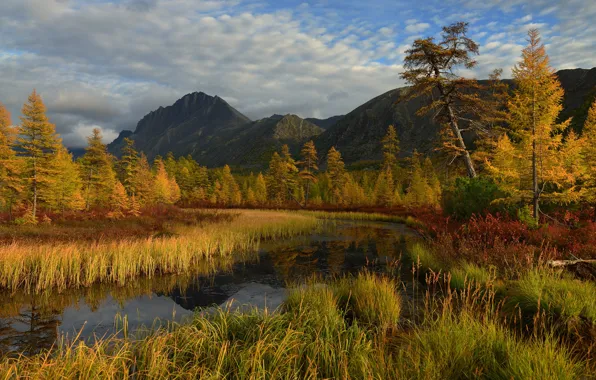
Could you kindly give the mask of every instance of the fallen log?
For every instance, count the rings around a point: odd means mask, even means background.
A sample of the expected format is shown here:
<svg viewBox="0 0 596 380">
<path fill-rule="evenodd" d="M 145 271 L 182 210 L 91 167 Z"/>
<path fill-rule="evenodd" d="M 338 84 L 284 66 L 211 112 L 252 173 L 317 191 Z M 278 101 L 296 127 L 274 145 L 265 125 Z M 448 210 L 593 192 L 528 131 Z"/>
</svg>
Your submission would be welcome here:
<svg viewBox="0 0 596 380">
<path fill-rule="evenodd" d="M 548 265 L 549 265 L 553 267 L 562 267 L 566 266 L 573 265 L 580 263 L 596 264 L 596 259 L 594 260 L 589 260 L 578 259 L 574 260 L 552 260 L 548 261 Z"/>
</svg>

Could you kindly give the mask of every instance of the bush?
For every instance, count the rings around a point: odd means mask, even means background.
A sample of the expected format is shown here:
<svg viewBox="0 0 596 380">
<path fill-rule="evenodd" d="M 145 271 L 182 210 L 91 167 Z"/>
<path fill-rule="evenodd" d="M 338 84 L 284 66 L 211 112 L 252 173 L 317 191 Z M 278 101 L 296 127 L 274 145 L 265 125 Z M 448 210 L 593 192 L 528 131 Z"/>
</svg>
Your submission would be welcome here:
<svg viewBox="0 0 596 380">
<path fill-rule="evenodd" d="M 504 210 L 503 206 L 496 205 L 493 201 L 506 197 L 507 194 L 494 183 L 492 179 L 484 177 L 479 177 L 475 178 L 457 178 L 453 188 L 445 192 L 443 196 L 443 206 L 445 211 L 450 215 L 458 219 L 467 219 L 474 215 L 490 212 L 492 213 Z"/>
</svg>

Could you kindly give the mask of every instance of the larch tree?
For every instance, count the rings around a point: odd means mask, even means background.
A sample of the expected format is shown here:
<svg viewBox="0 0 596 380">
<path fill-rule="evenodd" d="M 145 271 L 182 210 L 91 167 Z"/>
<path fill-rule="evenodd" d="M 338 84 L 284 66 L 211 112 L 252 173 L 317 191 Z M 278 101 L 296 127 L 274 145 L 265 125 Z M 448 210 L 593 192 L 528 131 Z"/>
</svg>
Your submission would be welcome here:
<svg viewBox="0 0 596 380">
<path fill-rule="evenodd" d="M 102 138 L 101 130 L 95 127 L 92 132 L 91 136 L 87 137 L 88 144 L 81 160 L 83 185 L 86 205 L 86 209 L 94 206 L 109 207 L 112 193 L 117 180 L 113 165 L 112 157 L 107 150 L 107 146 L 103 143 Z"/>
<path fill-rule="evenodd" d="M 72 156 L 65 147 L 60 147 L 53 160 L 53 165 L 55 169 L 55 180 L 52 185 L 51 198 L 49 205 L 53 208 L 63 213 L 67 210 L 81 210 L 86 206 L 82 194 L 82 185 L 78 166 L 73 160 Z"/>
<path fill-rule="evenodd" d="M 0 202 L 8 209 L 10 217 L 12 217 L 12 207 L 22 190 L 22 182 L 20 177 L 21 173 L 21 166 L 19 161 L 13 148 L 16 136 L 16 131 L 12 126 L 10 114 L 6 108 L 0 102 Z"/>
<path fill-rule="evenodd" d="M 114 212 L 119 216 L 122 216 L 132 206 L 124 186 L 121 182 L 117 180 L 114 185 L 110 199 L 110 209 Z"/>
<path fill-rule="evenodd" d="M 240 189 L 236 181 L 231 172 L 229 165 L 224 165 L 221 181 L 222 201 L 226 205 L 239 205 L 242 200 Z"/>
<path fill-rule="evenodd" d="M 265 179 L 261 172 L 259 173 L 256 179 L 254 189 L 256 203 L 260 205 L 264 205 L 267 201 L 268 198 L 267 193 L 267 187 Z"/>
<path fill-rule="evenodd" d="M 153 179 L 152 194 L 151 199 L 156 203 L 169 204 L 171 197 L 170 190 L 171 192 L 169 178 L 163 162 L 161 159 L 157 159 L 154 163 L 155 169 L 155 175 Z"/>
<path fill-rule="evenodd" d="M 287 171 L 287 167 L 283 161 L 282 157 L 275 151 L 269 163 L 269 169 L 267 175 L 267 193 L 270 199 L 279 204 L 283 203 L 285 201 L 287 194 L 284 183 L 288 175 Z"/>
<path fill-rule="evenodd" d="M 25 159 L 23 173 L 32 205 L 31 216 L 35 220 L 39 201 L 44 201 L 50 196 L 49 192 L 56 173 L 53 167 L 53 159 L 60 148 L 61 141 L 56 132 L 55 126 L 51 123 L 46 115 L 46 108 L 40 95 L 34 90 L 22 108 L 21 125 L 18 129 L 17 145 L 19 154 Z"/>
<path fill-rule="evenodd" d="M 557 167 L 558 151 L 561 147 L 562 139 L 561 133 L 569 123 L 557 124 L 557 119 L 562 109 L 562 103 L 564 92 L 554 70 L 550 65 L 548 56 L 542 43 L 537 29 L 531 29 L 528 33 L 528 46 L 522 50 L 522 60 L 513 67 L 513 78 L 516 85 L 514 93 L 509 102 L 510 123 L 513 133 L 519 141 L 520 150 L 529 167 L 529 174 L 531 178 L 531 189 L 521 189 L 524 193 L 530 190 L 533 208 L 533 215 L 535 219 L 539 219 L 541 197 L 547 185 L 557 181 L 558 172 Z"/>
<path fill-rule="evenodd" d="M 128 138 L 124 138 L 124 146 L 121 151 L 121 157 L 118 164 L 118 178 L 124 187 L 128 195 L 132 196 L 132 195 L 136 194 L 135 181 L 135 176 L 139 160 L 139 155 L 134 146 L 134 140 Z"/>
<path fill-rule="evenodd" d="M 341 203 L 341 199 L 342 189 L 345 183 L 345 165 L 341 156 L 340 152 L 335 149 L 333 146 L 329 151 L 327 155 L 327 175 L 329 179 L 329 188 L 332 198 L 335 203 Z"/>
<path fill-rule="evenodd" d="M 381 141 L 383 154 L 383 170 L 391 169 L 394 172 L 397 165 L 397 157 L 399 153 L 399 142 L 395 128 L 393 125 L 390 125 L 387 130 L 386 134 Z"/>
<path fill-rule="evenodd" d="M 286 175 L 284 179 L 283 183 L 287 197 L 291 198 L 295 201 L 301 206 L 300 201 L 296 198 L 294 194 L 298 183 L 298 176 L 299 170 L 296 162 L 291 155 L 287 144 L 283 144 L 281 152 L 281 158 L 285 167 L 285 171 Z"/>
<path fill-rule="evenodd" d="M 152 186 L 153 182 L 152 180 L 153 176 L 148 160 L 145 154 L 141 153 L 135 169 L 133 178 L 132 179 L 131 188 L 134 188 L 135 201 L 141 206 L 150 204 L 153 200 L 152 196 L 153 192 Z"/>
<path fill-rule="evenodd" d="M 301 169 L 299 175 L 302 180 L 305 184 L 304 207 L 307 207 L 310 193 L 310 189 L 311 183 L 316 183 L 317 181 L 316 172 L 319 170 L 317 165 L 318 159 L 317 152 L 313 141 L 312 140 L 306 143 L 305 143 L 301 151 L 301 159 L 298 163 Z"/>
<path fill-rule="evenodd" d="M 435 119 L 441 124 L 448 127 L 444 144 L 445 148 L 462 157 L 469 177 L 476 177 L 476 171 L 469 149 L 464 140 L 463 133 L 469 130 L 484 130 L 480 116 L 487 111 L 487 104 L 479 96 L 477 90 L 481 88 L 475 79 L 467 79 L 454 74 L 460 68 L 471 69 L 475 67 L 477 63 L 472 57 L 479 53 L 479 46 L 471 39 L 467 37 L 468 23 L 459 22 L 443 28 L 441 39 L 438 43 L 433 37 L 415 40 L 411 48 L 406 51 L 407 55 L 404 60 L 405 71 L 400 76 L 411 86 L 409 92 L 409 98 L 424 96 L 430 99 L 429 103 L 417 111 L 417 115 L 424 115 L 432 111 Z"/>
<path fill-rule="evenodd" d="M 594 214 L 593 218 L 596 222 L 596 100 L 594 102 L 589 110 L 588 115 L 583 128 L 582 136 L 585 142 L 583 150 L 584 163 L 586 170 L 587 177 L 585 186 L 584 187 L 584 197 L 588 203 L 594 205 Z"/>
</svg>

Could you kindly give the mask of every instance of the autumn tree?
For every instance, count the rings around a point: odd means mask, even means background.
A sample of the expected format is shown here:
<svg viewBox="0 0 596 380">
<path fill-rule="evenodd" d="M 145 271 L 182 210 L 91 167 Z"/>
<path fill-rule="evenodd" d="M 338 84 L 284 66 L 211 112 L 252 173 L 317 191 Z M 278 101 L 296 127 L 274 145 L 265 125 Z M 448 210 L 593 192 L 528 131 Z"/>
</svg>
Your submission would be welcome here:
<svg viewBox="0 0 596 380">
<path fill-rule="evenodd" d="M 562 109 L 562 101 L 564 93 L 554 69 L 550 67 L 548 56 L 540 39 L 538 30 L 533 29 L 528 32 L 528 46 L 522 50 L 522 60 L 513 67 L 513 77 L 515 84 L 515 91 L 509 102 L 510 122 L 512 132 L 517 140 L 519 150 L 524 160 L 528 163 L 531 179 L 531 194 L 534 218 L 538 221 L 540 200 L 547 185 L 556 181 L 559 173 L 553 169 L 557 168 L 558 151 L 561 146 L 562 137 L 561 132 L 569 123 L 557 124 L 556 121 Z M 527 189 L 521 189 L 525 193 Z"/>
<path fill-rule="evenodd" d="M 151 199 L 156 203 L 169 204 L 173 204 L 178 200 L 180 195 L 178 186 L 175 183 L 175 179 L 169 176 L 166 170 L 163 160 L 158 158 L 154 161 L 155 171 L 155 175 L 153 179 L 153 183 Z"/>
<path fill-rule="evenodd" d="M 136 201 L 132 204 L 131 204 L 124 185 L 120 181 L 116 181 L 114 186 L 112 192 L 110 199 L 110 209 L 114 212 L 119 216 L 123 215 L 130 207 L 138 207 L 134 204 Z M 134 211 L 135 213 L 138 209 Z"/>
<path fill-rule="evenodd" d="M 85 201 L 82 194 L 82 184 L 78 165 L 73 160 L 72 156 L 65 147 L 61 146 L 57 152 L 53 159 L 53 166 L 55 170 L 55 179 L 52 183 L 48 204 L 53 208 L 63 213 L 67 210 L 81 210 L 85 208 Z"/>
<path fill-rule="evenodd" d="M 147 158 L 145 154 L 141 153 L 137 162 L 131 182 L 131 186 L 134 190 L 135 201 L 140 205 L 138 206 L 150 204 L 153 200 L 153 194 L 152 183 L 153 175 Z"/>
<path fill-rule="evenodd" d="M 117 180 L 113 165 L 112 156 L 107 152 L 107 147 L 102 140 L 103 137 L 99 128 L 94 128 L 91 135 L 87 139 L 88 144 L 81 160 L 82 166 L 82 173 L 86 210 L 93 206 L 98 206 L 105 207 L 109 206 L 112 193 Z"/>
<path fill-rule="evenodd" d="M 317 165 L 318 159 L 317 152 L 313 141 L 312 140 L 306 143 L 305 143 L 301 151 L 301 159 L 298 163 L 301 169 L 299 175 L 305 184 L 304 206 L 307 207 L 310 191 L 310 187 L 311 183 L 316 183 L 317 181 L 316 172 L 319 170 Z"/>
<path fill-rule="evenodd" d="M 229 166 L 225 165 L 223 169 L 222 177 L 221 182 L 221 197 L 220 202 L 226 205 L 239 205 L 242 200 L 240 189 L 237 183 L 232 174 Z"/>
<path fill-rule="evenodd" d="M 329 188 L 333 201 L 337 203 L 341 203 L 341 195 L 343 186 L 345 183 L 345 165 L 341 156 L 340 152 L 335 149 L 333 146 L 329 151 L 327 155 L 327 175 L 329 179 Z"/>
<path fill-rule="evenodd" d="M 463 138 L 463 133 L 471 129 L 480 130 L 484 129 L 479 116 L 488 111 L 487 104 L 478 96 L 478 91 L 481 87 L 475 79 L 466 79 L 455 74 L 460 68 L 471 69 L 475 67 L 477 63 L 472 57 L 478 54 L 480 48 L 473 40 L 467 37 L 468 23 L 459 22 L 443 28 L 441 39 L 438 43 L 431 37 L 414 41 L 412 47 L 406 51 L 407 55 L 404 60 L 405 72 L 400 75 L 411 87 L 409 93 L 410 98 L 424 96 L 431 100 L 428 105 L 419 109 L 417 114 L 422 116 L 432 111 L 436 120 L 449 128 L 446 134 L 445 147 L 463 158 L 468 174 L 472 178 L 476 176 L 476 170 L 470 155 L 470 151 Z"/>
<path fill-rule="evenodd" d="M 596 104 L 596 100 L 594 102 L 589 110 L 588 115 L 583 128 L 583 136 L 585 143 L 583 149 L 584 164 L 586 169 L 587 176 L 584 191 L 585 199 L 591 204 L 596 205 Z M 594 220 L 596 220 L 596 206 L 595 205 L 594 211 Z"/>
<path fill-rule="evenodd" d="M 0 198 L 8 209 L 10 215 L 12 215 L 12 207 L 22 189 L 21 174 L 21 166 L 19 161 L 13 148 L 16 136 L 16 132 L 12 126 L 10 114 L 6 108 L 0 102 Z"/>
<path fill-rule="evenodd" d="M 18 129 L 17 145 L 19 154 L 25 159 L 23 174 L 32 204 L 31 215 L 34 219 L 37 213 L 38 201 L 44 201 L 50 196 L 49 191 L 55 175 L 55 170 L 53 166 L 53 159 L 61 145 L 61 141 L 56 132 L 55 126 L 51 123 L 46 115 L 46 108 L 40 95 L 34 90 L 22 108 L 21 125 Z"/>
<path fill-rule="evenodd" d="M 268 196 L 267 195 L 267 187 L 265 179 L 261 172 L 259 173 L 256 179 L 254 189 L 255 199 L 258 204 L 261 205 L 265 204 L 267 201 Z"/>
<path fill-rule="evenodd" d="M 124 146 L 121 151 L 121 156 L 118 167 L 118 178 L 124 187 L 128 195 L 132 195 L 136 194 L 135 181 L 135 175 L 137 170 L 139 159 L 139 155 L 134 146 L 134 140 L 128 138 L 124 138 Z"/>
<path fill-rule="evenodd" d="M 397 158 L 399 151 L 399 142 L 395 128 L 393 125 L 390 125 L 387 130 L 386 134 L 381 141 L 382 145 L 383 155 L 383 170 L 389 169 L 394 171 L 397 165 Z"/>
<path fill-rule="evenodd" d="M 269 169 L 267 175 L 267 193 L 270 199 L 271 199 L 280 205 L 286 198 L 286 193 L 284 183 L 285 179 L 287 176 L 287 168 L 278 152 L 274 152 L 269 164 Z"/>
</svg>

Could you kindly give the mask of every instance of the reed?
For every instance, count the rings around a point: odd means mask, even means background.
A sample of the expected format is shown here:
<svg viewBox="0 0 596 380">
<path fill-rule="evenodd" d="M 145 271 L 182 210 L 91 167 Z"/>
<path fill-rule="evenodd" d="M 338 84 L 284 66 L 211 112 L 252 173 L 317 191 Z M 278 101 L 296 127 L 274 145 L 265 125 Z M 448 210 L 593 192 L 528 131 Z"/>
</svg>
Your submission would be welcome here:
<svg viewBox="0 0 596 380">
<path fill-rule="evenodd" d="M 300 211 L 299 214 L 313 216 L 320 219 L 335 220 L 369 221 L 375 221 L 397 223 L 403 223 L 410 227 L 415 228 L 423 226 L 422 223 L 413 217 L 409 216 L 402 216 L 378 213 L 352 212 L 337 212 L 315 211 Z"/>
<path fill-rule="evenodd" d="M 207 223 L 203 225 L 173 227 L 173 235 L 166 236 L 92 243 L 86 242 L 58 243 L 42 243 L 42 244 L 15 242 L 11 244 L 0 246 L 0 287 L 13 292 L 20 290 L 29 293 L 37 293 L 51 289 L 62 291 L 71 287 L 85 287 L 95 283 L 114 283 L 122 285 L 137 277 L 186 272 L 203 260 L 257 251 L 262 239 L 280 239 L 311 232 L 320 225 L 314 217 L 299 214 L 267 211 L 240 211 L 234 219 L 227 223 Z"/>
</svg>

